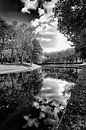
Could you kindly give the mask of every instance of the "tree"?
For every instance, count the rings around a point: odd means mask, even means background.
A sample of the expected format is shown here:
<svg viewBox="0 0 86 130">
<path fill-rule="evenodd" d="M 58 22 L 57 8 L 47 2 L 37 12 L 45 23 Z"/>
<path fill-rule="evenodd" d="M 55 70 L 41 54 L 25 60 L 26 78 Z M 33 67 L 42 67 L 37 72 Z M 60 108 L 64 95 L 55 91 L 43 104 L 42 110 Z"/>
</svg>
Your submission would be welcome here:
<svg viewBox="0 0 86 130">
<path fill-rule="evenodd" d="M 17 21 L 12 21 L 13 28 L 14 27 L 18 26 L 17 25 Z"/>
<path fill-rule="evenodd" d="M 13 26 L 11 25 L 10 24 L 9 31 L 10 32 L 8 32 L 10 36 L 8 39 L 7 46 L 6 48 L 11 50 L 11 57 L 10 55 L 11 59 L 11 64 L 13 62 L 14 56 L 14 51 L 16 48 L 17 43 L 16 42 L 16 37 L 17 35 L 15 30 Z"/>
<path fill-rule="evenodd" d="M 43 51 L 41 46 L 38 40 L 37 39 L 33 39 L 32 41 L 33 47 L 32 54 L 32 58 L 31 58 L 33 63 L 40 63 L 42 60 Z"/>
<path fill-rule="evenodd" d="M 7 24 L 5 21 L 5 19 L 4 21 L 1 17 L 0 20 L 0 49 L 1 61 L 3 58 L 2 59 L 3 55 L 3 52 L 2 54 L 3 50 L 5 50 L 7 48 L 11 47 L 11 49 L 13 45 L 12 45 L 14 38 L 15 33 L 12 26 Z M 2 62 L 3 62 L 3 61 L 2 60 Z"/>
<path fill-rule="evenodd" d="M 8 26 L 6 22 L 1 18 L 0 19 L 0 52 L 1 58 L 1 62 L 3 62 L 2 59 L 2 51 L 4 48 L 5 40 L 6 32 L 8 28 Z"/>
<path fill-rule="evenodd" d="M 58 0 L 57 4 L 56 5 L 55 12 L 55 16 L 58 17 L 58 28 L 62 34 L 63 33 L 68 39 L 68 40 L 72 41 L 74 46 L 75 46 L 75 49 L 77 53 L 79 52 L 81 57 L 85 59 L 86 55 L 86 34 L 85 36 L 86 28 L 86 1 L 84 0 Z"/>
<path fill-rule="evenodd" d="M 34 36 L 35 38 L 34 29 L 31 25 L 29 25 L 27 27 L 27 25 L 23 23 L 24 24 L 19 25 L 16 30 L 17 34 L 16 40 L 17 44 L 17 55 L 20 61 L 21 64 L 23 61 L 24 58 L 25 60 L 25 57 L 31 55 L 32 46 L 32 42 L 31 42 L 33 38 Z"/>
<path fill-rule="evenodd" d="M 53 62 L 58 63 L 73 63 L 78 61 L 79 58 L 80 60 L 79 56 L 80 58 L 79 53 L 77 54 L 75 53 L 75 49 L 74 48 L 70 48 L 70 49 L 63 50 L 59 52 L 56 52 L 44 53 L 44 56 L 48 57 L 47 58 L 45 61 L 45 63 L 55 63 Z"/>
</svg>

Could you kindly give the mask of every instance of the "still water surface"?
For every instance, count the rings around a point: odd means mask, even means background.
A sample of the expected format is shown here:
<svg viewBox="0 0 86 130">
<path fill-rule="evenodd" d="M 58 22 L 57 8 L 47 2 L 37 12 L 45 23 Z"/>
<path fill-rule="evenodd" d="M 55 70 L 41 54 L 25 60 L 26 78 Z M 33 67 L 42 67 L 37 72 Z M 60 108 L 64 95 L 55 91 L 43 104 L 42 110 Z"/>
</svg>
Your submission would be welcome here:
<svg viewBox="0 0 86 130">
<path fill-rule="evenodd" d="M 62 104 L 64 107 L 67 103 L 67 99 L 68 100 L 70 96 L 70 92 L 68 92 L 69 89 L 73 87 L 78 76 L 80 71 L 80 69 L 72 68 L 51 68 L 47 67 L 43 69 L 43 72 L 45 76 L 44 77 L 43 81 L 43 85 L 40 91 L 40 96 L 44 97 L 50 100 L 53 100 L 51 99 L 55 100 L 56 104 Z"/>
<path fill-rule="evenodd" d="M 80 71 L 79 69 L 69 68 L 53 68 L 45 67 L 31 72 L 27 72 L 8 74 L 0 75 L 0 126 L 4 126 L 2 125 L 7 123 L 5 122 L 10 122 L 10 124 L 13 121 L 12 120 L 10 116 L 17 115 L 19 119 L 19 115 L 18 111 L 23 114 L 27 113 L 26 107 L 27 109 L 28 105 L 26 104 L 30 104 L 35 101 L 35 97 L 41 97 L 45 98 L 50 101 L 52 100 L 55 101 L 56 104 L 64 106 L 67 104 L 67 101 L 70 96 L 70 92 L 68 91 L 74 84 L 78 76 Z M 7 120 L 11 120 L 12 121 L 11 122 L 10 121 Z M 16 128 L 14 129 L 16 130 Z"/>
</svg>

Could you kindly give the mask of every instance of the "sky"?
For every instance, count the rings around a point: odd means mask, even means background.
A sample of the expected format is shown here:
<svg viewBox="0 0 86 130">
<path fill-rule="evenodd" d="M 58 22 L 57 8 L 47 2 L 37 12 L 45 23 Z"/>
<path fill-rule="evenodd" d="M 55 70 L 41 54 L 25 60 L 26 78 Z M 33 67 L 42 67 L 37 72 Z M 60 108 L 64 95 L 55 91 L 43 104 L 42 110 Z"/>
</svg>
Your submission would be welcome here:
<svg viewBox="0 0 86 130">
<path fill-rule="evenodd" d="M 59 33 L 60 32 L 56 30 L 56 28 L 50 26 L 48 27 L 44 30 L 39 31 L 40 30 L 38 30 L 40 34 L 41 35 L 41 39 L 40 37 L 42 45 L 44 49 L 44 52 L 59 51 L 65 50 L 72 47 L 70 46 L 71 42 L 68 42 L 66 38 L 63 34 Z"/>
<path fill-rule="evenodd" d="M 24 3 L 20 1 L 22 0 L 0 0 L 0 15 L 4 17 L 7 21 L 17 20 L 21 22 L 22 21 L 24 22 L 28 22 L 36 17 L 38 17 L 38 15 L 37 11 L 33 11 L 35 10 L 31 11 L 32 12 L 32 13 L 33 14 L 29 15 L 26 13 L 22 13 L 21 11 L 22 7 L 23 9 Z"/>
<path fill-rule="evenodd" d="M 34 27 L 35 25 L 36 29 L 36 33 L 39 33 L 40 35 L 39 41 L 40 39 L 40 41 L 44 51 L 46 52 L 59 51 L 64 50 L 72 47 L 70 45 L 71 43 L 72 42 L 68 42 L 66 38 L 57 30 L 57 25 L 58 21 L 55 17 L 54 19 L 54 15 L 52 11 L 52 10 L 54 7 L 57 0 L 46 0 L 46 2 L 42 3 L 40 3 L 44 0 L 32 0 L 34 1 L 26 0 L 0 0 L 0 16 L 4 17 L 8 22 L 10 22 L 14 20 L 17 20 L 19 22 L 24 22 L 28 23 L 31 22 Z"/>
</svg>

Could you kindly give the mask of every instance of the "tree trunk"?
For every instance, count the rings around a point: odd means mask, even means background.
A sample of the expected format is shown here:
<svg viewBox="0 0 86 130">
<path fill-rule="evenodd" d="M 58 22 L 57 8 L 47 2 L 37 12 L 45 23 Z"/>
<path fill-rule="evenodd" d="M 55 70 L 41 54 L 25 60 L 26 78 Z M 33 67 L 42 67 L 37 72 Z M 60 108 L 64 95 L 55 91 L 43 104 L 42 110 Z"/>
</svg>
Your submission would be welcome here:
<svg viewBox="0 0 86 130">
<path fill-rule="evenodd" d="M 3 54 L 1 54 L 1 64 L 3 64 Z"/>
<path fill-rule="evenodd" d="M 30 63 L 32 66 L 32 60 L 30 58 Z"/>
<path fill-rule="evenodd" d="M 23 62 L 23 52 L 20 56 L 20 53 L 18 56 L 20 64 L 24 63 Z"/>
<path fill-rule="evenodd" d="M 22 65 L 23 61 L 23 55 L 21 55 L 20 62 Z"/>
<path fill-rule="evenodd" d="M 78 60 L 76 57 L 76 62 L 77 64 L 77 60 Z"/>
<path fill-rule="evenodd" d="M 3 40 L 2 45 L 2 52 L 4 49 L 4 42 L 5 44 L 4 40 L 6 39 L 2 38 L 2 42 Z M 3 65 L 3 54 L 1 54 L 1 62 Z"/>
<path fill-rule="evenodd" d="M 83 59 L 81 59 L 82 64 L 83 63 Z"/>
<path fill-rule="evenodd" d="M 11 58 L 11 64 L 13 60 L 13 49 L 12 47 Z"/>
</svg>

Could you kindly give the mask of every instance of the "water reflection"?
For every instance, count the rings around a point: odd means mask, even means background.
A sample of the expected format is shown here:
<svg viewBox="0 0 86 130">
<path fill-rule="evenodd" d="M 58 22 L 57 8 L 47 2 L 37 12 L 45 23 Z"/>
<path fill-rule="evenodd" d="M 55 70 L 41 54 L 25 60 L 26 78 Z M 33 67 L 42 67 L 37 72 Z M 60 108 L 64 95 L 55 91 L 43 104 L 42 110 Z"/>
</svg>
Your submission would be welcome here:
<svg viewBox="0 0 86 130">
<path fill-rule="evenodd" d="M 70 88 L 72 88 L 73 87 L 75 82 L 78 77 L 79 74 L 81 70 L 80 69 L 72 68 L 61 68 L 53 67 L 55 68 L 49 67 L 43 67 L 44 78 L 43 83 L 43 87 L 42 87 L 39 95 L 48 99 L 49 100 L 55 100 L 56 104 L 62 104 L 64 107 L 67 103 L 68 98 L 69 100 L 70 94 L 70 90 L 69 92 Z"/>
<path fill-rule="evenodd" d="M 42 71 L 40 70 L 36 70 L 32 72 L 22 73 L 18 73 L 14 74 L 16 73 L 10 74 L 0 75 L 0 124 L 4 123 L 2 122 L 4 121 L 10 116 L 8 115 L 12 113 L 16 113 L 16 111 L 19 111 L 19 113 L 22 111 L 26 111 L 26 108 L 30 107 L 30 105 L 34 100 L 34 96 L 38 94 L 41 88 L 43 81 Z M 16 114 L 12 114 L 14 115 Z"/>
<path fill-rule="evenodd" d="M 25 122 L 24 118 L 22 117 L 25 115 L 30 114 L 32 113 L 34 117 L 35 117 L 39 116 L 36 114 L 39 113 L 39 109 L 38 111 L 37 109 L 32 107 L 32 103 L 35 101 L 37 96 L 45 98 L 49 100 L 49 101 L 51 100 L 55 101 L 56 104 L 61 107 L 61 105 L 65 106 L 70 95 L 69 91 L 68 91 L 71 86 L 76 80 L 78 76 L 79 72 L 78 70 L 70 68 L 52 68 L 46 67 L 46 68 L 35 70 L 31 72 L 25 72 L 9 74 L 0 75 L 0 130 L 7 130 L 8 125 L 9 126 L 9 130 L 21 130 L 21 124 L 22 126 Z M 41 127 L 38 129 L 43 130 Z M 47 127 L 46 130 L 48 130 Z M 10 125 L 11 123 L 11 127 Z"/>
<path fill-rule="evenodd" d="M 61 80 L 59 79 L 48 78 L 44 79 L 43 85 L 44 84 L 41 90 L 41 93 L 40 93 L 42 97 L 48 98 L 48 100 L 52 100 L 52 99 L 56 101 L 56 104 L 61 104 L 66 105 L 67 99 L 69 98 L 70 94 L 65 94 L 64 96 L 64 92 L 63 94 L 64 90 L 68 87 L 66 86 L 70 87 L 72 84 L 73 83 L 69 83 L 66 81 Z"/>
<path fill-rule="evenodd" d="M 61 68 L 55 67 L 51 67 L 47 66 L 49 67 L 43 67 L 43 72 L 46 78 L 47 77 L 58 79 L 62 79 L 63 81 L 63 79 L 69 82 L 74 82 L 74 84 L 76 80 L 81 70 L 82 69 L 72 68 Z"/>
</svg>

